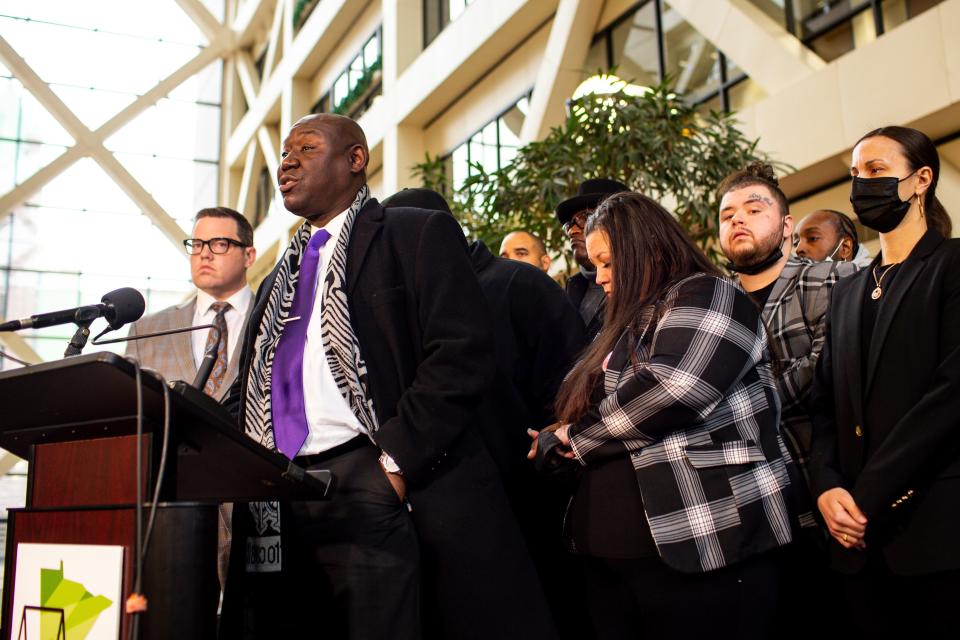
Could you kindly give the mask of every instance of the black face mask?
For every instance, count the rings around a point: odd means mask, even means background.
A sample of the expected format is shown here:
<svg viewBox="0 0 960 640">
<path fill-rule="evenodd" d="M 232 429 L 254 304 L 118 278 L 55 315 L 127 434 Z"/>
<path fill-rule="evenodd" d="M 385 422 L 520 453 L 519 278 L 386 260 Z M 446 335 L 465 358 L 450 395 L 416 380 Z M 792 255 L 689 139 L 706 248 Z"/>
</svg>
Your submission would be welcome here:
<svg viewBox="0 0 960 640">
<path fill-rule="evenodd" d="M 738 266 L 731 262 L 726 262 L 726 268 L 730 271 L 748 275 L 755 275 L 764 271 L 781 259 L 783 255 L 781 247 L 777 246 L 772 253 L 768 255 L 765 259 L 758 263 L 742 266 Z"/>
<path fill-rule="evenodd" d="M 781 241 L 766 258 L 757 263 L 749 265 L 739 266 L 731 262 L 727 262 L 725 266 L 729 271 L 749 275 L 755 275 L 761 273 L 776 263 L 783 257 L 782 248 L 783 239 L 782 239 L 785 223 L 783 218 L 780 233 Z"/>
<path fill-rule="evenodd" d="M 867 178 L 854 177 L 851 188 L 850 201 L 859 220 L 864 226 L 882 233 L 890 232 L 898 226 L 910 209 L 912 197 L 905 202 L 900 199 L 898 188 L 899 183 L 911 177 L 912 173 L 901 180 L 895 177 Z"/>
</svg>

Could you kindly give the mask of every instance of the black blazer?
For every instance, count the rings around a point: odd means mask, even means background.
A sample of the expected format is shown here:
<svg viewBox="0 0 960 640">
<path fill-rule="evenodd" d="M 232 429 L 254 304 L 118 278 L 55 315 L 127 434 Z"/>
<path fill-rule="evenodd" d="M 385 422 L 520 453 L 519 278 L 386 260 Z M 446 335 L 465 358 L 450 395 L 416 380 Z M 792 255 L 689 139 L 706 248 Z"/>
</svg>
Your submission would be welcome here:
<svg viewBox="0 0 960 640">
<path fill-rule="evenodd" d="M 588 290 L 592 287 L 598 287 L 595 282 L 579 272 L 569 277 L 566 283 L 565 290 L 572 304 L 579 313 L 580 306 Z M 604 297 L 593 316 L 585 325 L 586 337 L 588 343 L 592 341 L 602 328 L 606 300 Z"/>
<path fill-rule="evenodd" d="M 557 283 L 538 269 L 526 263 L 494 257 L 482 242 L 476 241 L 470 247 L 471 260 L 492 317 L 497 365 L 497 375 L 485 407 L 489 415 L 482 427 L 487 447 L 502 471 L 509 473 L 533 469 L 525 455 L 531 444 L 526 428 L 539 430 L 554 421 L 553 404 L 558 388 L 585 344 L 584 325 L 577 311 Z"/>
<path fill-rule="evenodd" d="M 392 456 L 412 484 L 423 483 L 444 464 L 451 448 L 476 418 L 476 411 L 493 378 L 495 363 L 489 316 L 467 252 L 464 236 L 452 215 L 404 207 L 390 208 L 388 215 L 374 198 L 358 212 L 351 234 L 347 257 L 347 289 L 352 325 L 368 369 L 370 389 L 380 428 L 374 437 L 378 446 Z M 242 402 L 253 349 L 270 289 L 277 273 L 276 267 L 259 288 L 257 301 L 248 324 L 240 368 L 240 387 L 228 402 L 243 425 Z"/>
<path fill-rule="evenodd" d="M 938 232 L 929 229 L 917 244 L 884 294 L 879 308 L 869 353 L 861 353 L 861 316 L 865 292 L 875 287 L 871 268 L 839 281 L 833 290 L 826 346 L 818 365 L 811 402 L 814 433 L 810 472 L 814 496 L 836 486 L 846 487 L 868 519 L 866 544 L 875 551 L 881 551 L 894 574 L 913 575 L 960 568 L 960 545 L 955 544 L 960 523 L 960 240 L 945 240 Z M 835 565 L 843 571 L 857 571 L 866 561 L 864 552 L 846 550 L 832 540 Z"/>
</svg>

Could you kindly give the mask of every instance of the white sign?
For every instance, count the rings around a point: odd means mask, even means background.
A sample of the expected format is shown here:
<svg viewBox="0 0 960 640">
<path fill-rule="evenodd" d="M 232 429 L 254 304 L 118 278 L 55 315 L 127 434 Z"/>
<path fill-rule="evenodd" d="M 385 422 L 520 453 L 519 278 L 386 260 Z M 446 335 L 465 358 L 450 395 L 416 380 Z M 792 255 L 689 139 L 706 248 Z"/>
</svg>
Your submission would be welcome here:
<svg viewBox="0 0 960 640">
<path fill-rule="evenodd" d="M 17 554 L 10 640 L 117 640 L 119 636 L 122 596 L 123 546 L 20 543 L 17 547 Z"/>
</svg>

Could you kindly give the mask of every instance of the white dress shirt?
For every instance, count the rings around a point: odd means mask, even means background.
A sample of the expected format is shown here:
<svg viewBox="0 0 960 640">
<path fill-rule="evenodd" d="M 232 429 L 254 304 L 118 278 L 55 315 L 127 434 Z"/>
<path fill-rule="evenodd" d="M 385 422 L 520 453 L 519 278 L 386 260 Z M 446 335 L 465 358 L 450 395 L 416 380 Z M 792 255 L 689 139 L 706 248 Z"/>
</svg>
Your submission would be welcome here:
<svg viewBox="0 0 960 640">
<path fill-rule="evenodd" d="M 229 362 L 241 337 L 243 325 L 252 300 L 252 291 L 249 286 L 245 286 L 226 300 L 232 306 L 225 312 L 224 317 L 227 327 L 227 358 Z M 198 289 L 193 322 L 194 326 L 214 323 L 216 312 L 210 307 L 217 301 L 212 295 Z M 199 367 L 202 361 L 209 331 L 193 331 L 191 336 L 195 366 Z"/>
<path fill-rule="evenodd" d="M 327 359 L 321 335 L 321 316 L 324 292 L 322 286 L 316 292 L 313 308 L 306 334 L 306 343 L 304 348 L 303 367 L 304 404 L 308 427 L 308 435 L 298 455 L 316 454 L 330 449 L 364 433 L 361 424 L 340 392 L 334 379 Z M 324 281 L 328 267 L 346 218 L 347 209 L 330 221 L 324 228 L 331 236 L 320 252 L 320 265 L 317 271 L 319 284 Z M 314 227 L 313 234 L 321 229 Z"/>
</svg>

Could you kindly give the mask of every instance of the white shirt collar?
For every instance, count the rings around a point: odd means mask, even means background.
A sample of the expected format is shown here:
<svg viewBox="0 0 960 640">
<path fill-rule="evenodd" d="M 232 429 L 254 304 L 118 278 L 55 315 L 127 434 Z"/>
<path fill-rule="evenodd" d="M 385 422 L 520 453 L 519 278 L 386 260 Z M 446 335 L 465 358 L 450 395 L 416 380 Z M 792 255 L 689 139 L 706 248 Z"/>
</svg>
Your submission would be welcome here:
<svg viewBox="0 0 960 640">
<path fill-rule="evenodd" d="M 319 231 L 321 228 L 326 230 L 331 236 L 327 243 L 329 245 L 335 245 L 342 229 L 344 226 L 349 207 L 333 218 L 323 227 L 319 227 L 311 225 L 311 236 Z"/>
<path fill-rule="evenodd" d="M 244 287 L 225 300 L 230 304 L 232 308 L 238 311 L 241 316 L 246 314 L 252 299 L 252 290 L 247 284 Z M 202 316 L 208 312 L 211 305 L 217 301 L 214 297 L 204 291 L 198 289 L 196 302 L 198 314 Z"/>
</svg>

